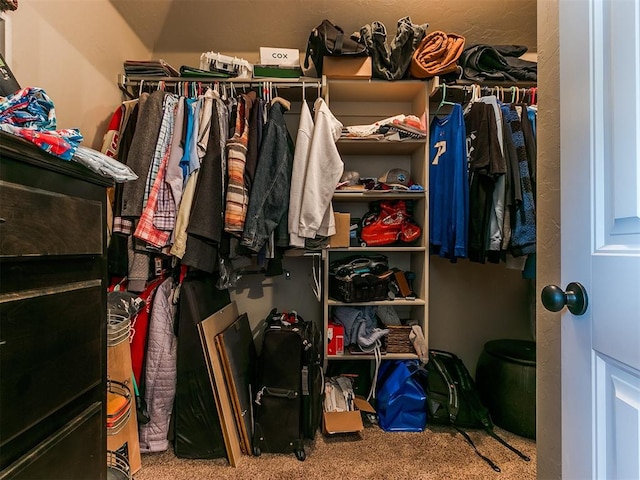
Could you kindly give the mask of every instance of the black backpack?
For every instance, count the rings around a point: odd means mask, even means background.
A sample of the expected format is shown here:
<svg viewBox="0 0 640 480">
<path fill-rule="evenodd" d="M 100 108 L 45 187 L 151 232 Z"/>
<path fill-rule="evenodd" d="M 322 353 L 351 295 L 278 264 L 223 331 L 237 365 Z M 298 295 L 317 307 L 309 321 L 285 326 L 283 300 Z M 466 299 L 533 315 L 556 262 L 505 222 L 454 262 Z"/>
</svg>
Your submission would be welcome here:
<svg viewBox="0 0 640 480">
<path fill-rule="evenodd" d="M 494 432 L 494 426 L 488 410 L 482 403 L 476 389 L 475 383 L 468 370 L 460 358 L 453 354 L 445 351 L 430 349 L 429 354 L 429 360 L 426 367 L 428 373 L 427 384 L 427 393 L 429 414 L 428 422 L 432 424 L 447 425 L 453 426 L 467 441 L 474 449 L 478 456 L 491 466 L 496 472 L 500 472 L 500 468 L 489 458 L 480 453 L 470 437 L 463 429 L 482 429 L 495 439 L 526 461 L 530 461 L 529 457 L 512 446 Z"/>
<path fill-rule="evenodd" d="M 322 76 L 323 60 L 323 56 L 346 56 L 350 57 L 367 56 L 368 52 L 367 48 L 362 39 L 345 34 L 341 28 L 325 18 L 316 28 L 314 28 L 309 35 L 304 63 L 305 70 L 309 68 L 309 58 L 313 62 L 318 77 Z"/>
</svg>

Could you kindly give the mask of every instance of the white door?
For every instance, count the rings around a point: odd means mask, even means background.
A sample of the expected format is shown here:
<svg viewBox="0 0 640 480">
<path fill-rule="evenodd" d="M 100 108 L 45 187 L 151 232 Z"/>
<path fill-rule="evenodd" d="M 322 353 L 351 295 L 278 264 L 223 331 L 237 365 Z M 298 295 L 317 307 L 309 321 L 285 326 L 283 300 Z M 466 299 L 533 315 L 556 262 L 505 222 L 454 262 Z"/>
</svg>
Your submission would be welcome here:
<svg viewBox="0 0 640 480">
<path fill-rule="evenodd" d="M 585 315 L 577 316 L 564 309 L 561 317 L 562 354 L 562 461 L 563 479 L 640 479 L 640 0 L 559 0 L 560 35 L 561 163 L 561 265 L 563 289 L 572 281 L 583 284 L 590 299 Z"/>
</svg>

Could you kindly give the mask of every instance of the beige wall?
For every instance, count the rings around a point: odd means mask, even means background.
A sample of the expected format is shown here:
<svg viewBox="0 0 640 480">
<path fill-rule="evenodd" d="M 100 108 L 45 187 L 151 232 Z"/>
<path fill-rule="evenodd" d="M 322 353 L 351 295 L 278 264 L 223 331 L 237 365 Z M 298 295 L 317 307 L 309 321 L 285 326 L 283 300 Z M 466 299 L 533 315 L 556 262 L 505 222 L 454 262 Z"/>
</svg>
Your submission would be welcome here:
<svg viewBox="0 0 640 480">
<path fill-rule="evenodd" d="M 558 0 L 538 0 L 538 51 L 539 73 L 538 164 L 537 216 L 538 220 L 537 265 L 537 296 L 544 285 L 552 284 L 560 285 L 560 172 L 559 101 L 560 97 L 559 78 Z M 548 480 L 561 478 L 561 389 L 560 366 L 560 324 L 558 315 L 547 312 L 537 300 L 537 400 L 538 478 Z"/>
<path fill-rule="evenodd" d="M 121 72 L 123 60 L 128 58 L 147 59 L 151 57 L 150 51 L 133 32 L 110 3 L 105 0 L 85 0 L 81 1 L 63 0 L 33 0 L 19 3 L 19 9 L 10 13 L 13 31 L 11 68 L 22 87 L 42 87 L 54 102 L 59 128 L 79 128 L 85 138 L 84 145 L 98 149 L 107 123 L 111 114 L 121 100 L 121 94 L 116 85 L 117 74 Z"/>
</svg>

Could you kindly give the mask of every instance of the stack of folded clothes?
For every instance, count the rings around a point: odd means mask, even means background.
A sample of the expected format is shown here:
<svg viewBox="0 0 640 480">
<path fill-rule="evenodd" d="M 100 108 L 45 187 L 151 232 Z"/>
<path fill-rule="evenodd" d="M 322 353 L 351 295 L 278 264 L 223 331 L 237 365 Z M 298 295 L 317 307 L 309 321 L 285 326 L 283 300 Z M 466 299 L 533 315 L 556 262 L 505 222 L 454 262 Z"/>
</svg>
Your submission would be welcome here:
<svg viewBox="0 0 640 480">
<path fill-rule="evenodd" d="M 341 138 L 358 139 L 382 139 L 395 141 L 407 139 L 422 139 L 426 138 L 426 127 L 424 114 L 420 117 L 413 115 L 407 115 L 401 114 L 381 120 L 368 125 L 359 125 L 343 127 Z"/>
<path fill-rule="evenodd" d="M 150 60 L 146 61 L 136 60 L 128 60 L 124 62 L 124 70 L 125 74 L 133 76 L 171 77 L 176 77 L 180 76 L 178 71 L 162 59 Z"/>
</svg>

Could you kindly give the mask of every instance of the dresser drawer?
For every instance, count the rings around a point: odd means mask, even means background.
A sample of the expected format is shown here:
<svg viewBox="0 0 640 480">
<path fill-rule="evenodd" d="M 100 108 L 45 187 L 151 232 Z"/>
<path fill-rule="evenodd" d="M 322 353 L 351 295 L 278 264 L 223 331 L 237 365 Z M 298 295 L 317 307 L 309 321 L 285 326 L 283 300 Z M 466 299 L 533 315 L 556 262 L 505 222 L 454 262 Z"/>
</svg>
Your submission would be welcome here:
<svg viewBox="0 0 640 480">
<path fill-rule="evenodd" d="M 4 181 L 0 181 L 0 257 L 16 257 L 54 255 L 103 254 L 103 223 L 102 204 L 98 201 L 69 196 Z"/>
<path fill-rule="evenodd" d="M 91 280 L 46 288 L 0 294 L 0 377 L 2 381 L 0 392 L 0 413 L 2 428 L 0 447 L 44 418 L 103 381 L 103 373 L 106 350 L 104 336 L 106 311 L 102 311 L 102 284 L 100 280 Z"/>
<path fill-rule="evenodd" d="M 102 403 L 96 402 L 58 431 L 42 442 L 35 448 L 24 455 L 6 469 L 0 472 L 0 480 L 40 480 L 58 479 L 73 480 L 100 480 L 106 478 L 106 451 L 104 455 L 96 454 L 103 451 L 102 436 L 103 426 Z"/>
</svg>

